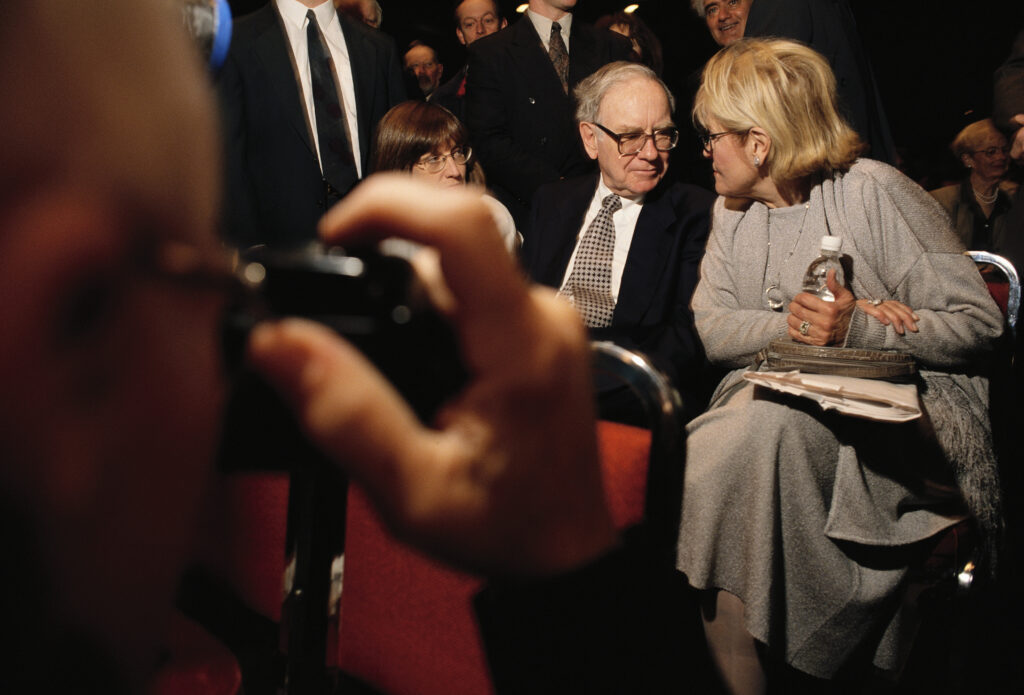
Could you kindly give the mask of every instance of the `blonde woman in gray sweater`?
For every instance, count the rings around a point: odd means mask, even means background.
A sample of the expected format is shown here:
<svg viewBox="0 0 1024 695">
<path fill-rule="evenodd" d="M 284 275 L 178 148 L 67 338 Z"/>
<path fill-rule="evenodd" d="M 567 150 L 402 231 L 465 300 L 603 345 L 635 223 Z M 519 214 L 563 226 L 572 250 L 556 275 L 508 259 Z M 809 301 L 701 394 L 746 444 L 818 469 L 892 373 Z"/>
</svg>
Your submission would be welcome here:
<svg viewBox="0 0 1024 695">
<path fill-rule="evenodd" d="M 987 381 L 979 372 L 1002 329 L 1003 319 L 939 205 L 923 190 L 889 165 L 857 157 L 863 145 L 836 108 L 835 80 L 824 58 L 800 43 L 776 40 L 743 40 L 719 52 L 707 64 L 693 110 L 720 195 L 693 305 L 698 331 L 712 363 L 733 369 L 719 386 L 708 411 L 690 424 L 678 566 L 702 593 L 705 629 L 713 655 L 732 693 L 765 692 L 764 658 L 820 679 L 830 679 L 857 654 L 872 653 L 878 667 L 896 671 L 905 636 L 898 595 L 909 564 L 922 543 L 972 513 L 991 531 L 999 529 L 998 505 L 982 501 L 996 479 L 987 407 Z M 757 352 L 770 341 L 787 337 L 806 344 L 906 350 L 919 361 L 924 419 L 913 424 L 883 424 L 822 411 L 808 400 L 764 393 L 741 378 Z M 830 279 L 834 303 L 801 291 L 803 275 L 825 234 L 841 236 L 848 269 L 845 287 Z"/>
</svg>

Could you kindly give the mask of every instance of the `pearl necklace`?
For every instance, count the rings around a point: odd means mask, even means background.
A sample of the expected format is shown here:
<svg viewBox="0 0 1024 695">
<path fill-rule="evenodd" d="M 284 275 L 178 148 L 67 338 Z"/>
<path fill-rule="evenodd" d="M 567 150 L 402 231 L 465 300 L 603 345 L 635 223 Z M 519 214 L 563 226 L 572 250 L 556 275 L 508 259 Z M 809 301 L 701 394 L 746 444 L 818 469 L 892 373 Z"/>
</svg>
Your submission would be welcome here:
<svg viewBox="0 0 1024 695">
<path fill-rule="evenodd" d="M 972 190 L 976 200 L 981 204 L 986 206 L 994 203 L 998 196 L 999 190 L 998 186 L 996 187 L 991 195 L 987 197 L 982 195 L 972 184 Z"/>
</svg>

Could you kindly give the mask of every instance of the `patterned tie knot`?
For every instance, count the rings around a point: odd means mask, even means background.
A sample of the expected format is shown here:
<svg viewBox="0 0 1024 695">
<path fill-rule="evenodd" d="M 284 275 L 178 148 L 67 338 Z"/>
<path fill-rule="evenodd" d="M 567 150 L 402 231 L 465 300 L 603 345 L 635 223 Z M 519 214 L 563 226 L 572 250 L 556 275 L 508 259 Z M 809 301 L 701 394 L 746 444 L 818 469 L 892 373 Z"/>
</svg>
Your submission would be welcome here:
<svg viewBox="0 0 1024 695">
<path fill-rule="evenodd" d="M 612 214 L 622 208 L 621 198 L 618 195 L 613 193 L 605 197 L 602 202 L 602 211 L 606 211 L 608 214 Z"/>
</svg>

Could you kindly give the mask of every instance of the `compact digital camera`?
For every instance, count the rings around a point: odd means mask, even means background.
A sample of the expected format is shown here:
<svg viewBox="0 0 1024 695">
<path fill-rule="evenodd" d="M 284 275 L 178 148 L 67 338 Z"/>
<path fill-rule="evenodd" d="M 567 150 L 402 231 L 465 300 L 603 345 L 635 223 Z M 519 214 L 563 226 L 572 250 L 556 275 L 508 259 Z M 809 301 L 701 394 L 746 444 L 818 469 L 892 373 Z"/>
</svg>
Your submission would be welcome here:
<svg viewBox="0 0 1024 695">
<path fill-rule="evenodd" d="M 260 377 L 244 366 L 244 348 L 250 329 L 260 320 L 291 316 L 308 318 L 329 327 L 358 347 L 401 393 L 424 422 L 429 422 L 439 407 L 465 384 L 466 374 L 452 329 L 432 306 L 411 265 L 405 259 L 367 250 L 349 253 L 342 250 L 314 247 L 287 252 L 258 246 L 241 254 L 239 273 L 249 287 L 248 297 L 230 309 L 225 320 L 224 341 L 226 361 L 233 380 L 224 431 L 221 464 L 226 469 L 275 469 L 308 452 L 308 446 L 290 411 Z"/>
</svg>

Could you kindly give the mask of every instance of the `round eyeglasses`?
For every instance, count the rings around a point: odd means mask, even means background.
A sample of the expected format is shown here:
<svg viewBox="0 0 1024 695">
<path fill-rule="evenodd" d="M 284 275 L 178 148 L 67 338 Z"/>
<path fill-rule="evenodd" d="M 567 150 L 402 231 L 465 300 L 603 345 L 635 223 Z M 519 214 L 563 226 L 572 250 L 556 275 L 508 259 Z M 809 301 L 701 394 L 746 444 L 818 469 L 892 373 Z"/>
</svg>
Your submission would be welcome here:
<svg viewBox="0 0 1024 695">
<path fill-rule="evenodd" d="M 648 138 L 652 140 L 656 150 L 662 152 L 670 151 L 677 145 L 679 138 L 679 132 L 677 128 L 673 127 L 660 128 L 650 133 L 642 132 L 616 133 L 598 122 L 592 123 L 617 142 L 618 153 L 623 156 L 637 155 L 646 145 Z"/>
<path fill-rule="evenodd" d="M 998 154 L 1007 155 L 1011 149 L 1007 146 L 1003 146 L 999 147 L 991 147 L 984 149 L 972 151 L 972 154 L 983 154 L 988 157 L 994 157 Z"/>
<path fill-rule="evenodd" d="M 446 154 L 435 154 L 425 155 L 415 164 L 429 173 L 435 174 L 439 173 L 445 169 L 447 160 L 449 158 L 457 165 L 461 166 L 466 164 L 471 157 L 472 151 L 470 147 L 457 148 Z"/>
</svg>

